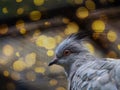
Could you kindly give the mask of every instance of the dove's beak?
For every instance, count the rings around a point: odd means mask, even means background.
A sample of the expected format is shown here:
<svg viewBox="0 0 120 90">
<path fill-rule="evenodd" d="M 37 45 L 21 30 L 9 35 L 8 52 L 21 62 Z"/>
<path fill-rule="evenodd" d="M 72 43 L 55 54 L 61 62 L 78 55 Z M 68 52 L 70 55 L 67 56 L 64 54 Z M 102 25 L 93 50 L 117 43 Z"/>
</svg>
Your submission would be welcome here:
<svg viewBox="0 0 120 90">
<path fill-rule="evenodd" d="M 58 59 L 56 57 L 47 65 L 50 66 L 57 63 Z"/>
</svg>

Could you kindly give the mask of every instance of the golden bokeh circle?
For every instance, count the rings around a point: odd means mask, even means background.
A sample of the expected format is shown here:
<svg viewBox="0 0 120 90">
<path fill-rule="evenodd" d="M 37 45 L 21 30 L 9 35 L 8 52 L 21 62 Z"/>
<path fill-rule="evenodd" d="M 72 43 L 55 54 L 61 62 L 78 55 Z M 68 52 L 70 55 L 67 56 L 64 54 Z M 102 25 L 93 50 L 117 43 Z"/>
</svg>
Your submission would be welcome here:
<svg viewBox="0 0 120 90">
<path fill-rule="evenodd" d="M 63 23 L 67 24 L 71 21 L 67 18 L 64 18 L 62 19 Z"/>
<path fill-rule="evenodd" d="M 27 30 L 24 28 L 20 28 L 19 32 L 22 34 L 26 34 Z"/>
<path fill-rule="evenodd" d="M 54 79 L 53 79 L 49 81 L 49 83 L 52 87 L 53 86 L 57 85 L 58 81 Z"/>
<path fill-rule="evenodd" d="M 36 10 L 37 11 L 32 11 L 30 14 L 30 19 L 34 21 L 36 21 L 40 19 L 41 17 L 41 12 Z"/>
<path fill-rule="evenodd" d="M 0 34 L 6 34 L 8 32 L 8 28 L 7 24 L 3 24 L 1 25 L 0 26 Z"/>
<path fill-rule="evenodd" d="M 112 58 L 117 58 L 117 55 L 115 51 L 109 51 L 107 55 L 107 57 Z"/>
<path fill-rule="evenodd" d="M 18 20 L 16 23 L 16 28 L 19 29 L 26 27 L 25 26 L 25 24 L 23 20 Z"/>
<path fill-rule="evenodd" d="M 3 13 L 6 14 L 8 13 L 8 8 L 7 7 L 3 7 L 2 10 Z"/>
<path fill-rule="evenodd" d="M 95 6 L 96 8 L 94 1 L 90 0 L 87 0 L 85 3 L 86 7 L 90 10 L 95 10 Z"/>
<path fill-rule="evenodd" d="M 47 40 L 47 36 L 44 35 L 40 35 L 36 40 L 36 45 L 42 47 L 44 47 L 45 46 L 47 41 L 45 40 Z"/>
<path fill-rule="evenodd" d="M 4 45 L 2 51 L 5 56 L 10 56 L 14 53 L 14 49 L 11 45 L 7 44 L 8 45 Z"/>
<path fill-rule="evenodd" d="M 33 0 L 33 1 L 36 6 L 40 6 L 44 4 L 45 0 Z"/>
<path fill-rule="evenodd" d="M 57 87 L 56 90 L 67 90 L 63 87 Z"/>
<path fill-rule="evenodd" d="M 89 13 L 87 9 L 88 8 L 83 7 L 79 7 L 76 12 L 76 16 L 81 19 L 83 19 L 87 17 L 88 17 Z"/>
<path fill-rule="evenodd" d="M 48 50 L 47 53 L 48 56 L 53 56 L 54 55 L 54 51 L 52 50 Z"/>
<path fill-rule="evenodd" d="M 82 4 L 83 2 L 83 0 L 74 0 L 75 4 Z"/>
<path fill-rule="evenodd" d="M 25 58 L 25 63 L 27 68 L 29 68 L 33 66 L 36 62 L 36 53 L 32 52 L 32 53 L 27 54 Z"/>
<path fill-rule="evenodd" d="M 17 11 L 18 16 L 19 15 L 23 14 L 24 10 L 23 8 L 18 8 Z"/>
<path fill-rule="evenodd" d="M 59 73 L 64 71 L 65 70 L 61 67 L 62 66 L 54 65 L 49 68 L 49 69 L 51 73 Z"/>
<path fill-rule="evenodd" d="M 115 42 L 116 38 L 117 40 L 117 35 L 115 31 L 110 30 L 107 34 L 107 39 L 111 42 Z"/>
<path fill-rule="evenodd" d="M 118 50 L 120 50 L 120 44 L 117 45 Z"/>
<path fill-rule="evenodd" d="M 54 49 L 56 46 L 56 42 L 55 38 L 51 37 L 48 37 L 46 41 L 45 48 L 48 49 Z"/>
<path fill-rule="evenodd" d="M 16 72 L 12 72 L 11 74 L 11 78 L 14 80 L 16 80 L 16 81 L 21 79 L 20 73 Z"/>
<path fill-rule="evenodd" d="M 72 34 L 73 33 L 77 33 L 79 30 L 79 26 L 74 22 L 70 22 L 67 26 L 67 27 L 64 31 L 65 34 L 68 35 Z"/>
<path fill-rule="evenodd" d="M 19 72 L 24 70 L 26 67 L 26 66 L 25 62 L 21 60 L 18 60 L 13 63 L 13 68 L 15 71 L 19 71 Z"/>
<path fill-rule="evenodd" d="M 24 0 L 16 0 L 17 3 L 19 3 L 23 1 Z"/>
<path fill-rule="evenodd" d="M 6 77 L 10 76 L 9 75 L 9 73 L 6 69 L 4 72 L 3 70 L 3 75 Z"/>
<path fill-rule="evenodd" d="M 37 73 L 41 73 L 44 74 L 46 70 L 44 67 L 35 67 L 34 71 Z"/>
<path fill-rule="evenodd" d="M 95 32 L 100 33 L 104 31 L 105 29 L 105 23 L 101 20 L 95 20 L 92 24 L 92 28 Z"/>
</svg>

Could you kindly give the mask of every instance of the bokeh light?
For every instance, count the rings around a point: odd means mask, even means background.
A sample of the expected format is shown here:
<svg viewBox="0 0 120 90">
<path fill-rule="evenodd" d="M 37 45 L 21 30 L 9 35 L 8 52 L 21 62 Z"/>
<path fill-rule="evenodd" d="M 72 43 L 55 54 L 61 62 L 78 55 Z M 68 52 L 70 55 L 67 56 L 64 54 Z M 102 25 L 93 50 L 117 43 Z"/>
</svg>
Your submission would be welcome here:
<svg viewBox="0 0 120 90">
<path fill-rule="evenodd" d="M 35 67 L 34 71 L 37 73 L 41 73 L 44 74 L 46 70 L 45 69 L 44 67 Z"/>
<path fill-rule="evenodd" d="M 94 1 L 90 0 L 87 0 L 85 3 L 86 7 L 90 10 L 95 10 L 95 6 L 96 8 Z"/>
<path fill-rule="evenodd" d="M 53 56 L 54 55 L 54 51 L 52 50 L 48 50 L 47 53 L 48 56 Z"/>
<path fill-rule="evenodd" d="M 49 81 L 49 84 L 52 86 L 58 85 L 56 84 L 58 83 L 57 80 L 53 79 Z"/>
<path fill-rule="evenodd" d="M 95 20 L 92 24 L 92 29 L 96 32 L 100 33 L 104 31 L 105 29 L 105 23 L 101 20 Z"/>
<path fill-rule="evenodd" d="M 87 17 L 88 17 L 89 13 L 87 9 L 84 7 L 79 7 L 76 12 L 76 16 L 81 19 L 83 19 Z"/>
<path fill-rule="evenodd" d="M 66 35 L 69 35 L 73 33 L 77 33 L 79 30 L 79 26 L 74 22 L 70 22 L 67 26 L 64 32 Z"/>
<path fill-rule="evenodd" d="M 33 0 L 34 4 L 37 6 L 43 5 L 45 1 L 46 0 Z"/>
<path fill-rule="evenodd" d="M 82 4 L 83 2 L 83 0 L 74 0 L 75 4 Z"/>
<path fill-rule="evenodd" d="M 57 88 L 55 89 L 57 90 L 67 90 L 63 87 L 59 87 Z"/>
<path fill-rule="evenodd" d="M 9 72 L 5 70 L 4 72 L 3 70 L 3 74 L 6 78 L 7 77 L 9 76 Z"/>
<path fill-rule="evenodd" d="M 39 11 L 32 11 L 30 14 L 30 19 L 34 21 L 36 21 L 40 19 L 41 17 L 41 12 Z"/>
<path fill-rule="evenodd" d="M 8 26 L 6 24 L 2 24 L 1 26 L 0 24 L 0 34 L 6 34 L 8 31 Z"/>
<path fill-rule="evenodd" d="M 7 56 L 11 56 L 14 52 L 14 48 L 10 45 L 8 44 L 4 46 L 2 50 L 4 55 Z"/>
<path fill-rule="evenodd" d="M 20 60 L 16 60 L 13 64 L 13 68 L 15 71 L 19 71 L 19 72 L 24 70 L 26 67 L 26 66 L 25 62 L 21 59 Z"/>
<path fill-rule="evenodd" d="M 23 8 L 18 8 L 17 11 L 18 16 L 19 15 L 23 14 L 24 10 Z"/>
<path fill-rule="evenodd" d="M 16 0 L 17 3 L 19 3 L 23 1 L 24 0 Z"/>
<path fill-rule="evenodd" d="M 7 7 L 3 7 L 5 8 L 2 8 L 2 12 L 5 14 L 9 13 L 8 12 L 8 8 Z"/>
<path fill-rule="evenodd" d="M 25 59 L 25 63 L 28 68 L 33 66 L 36 62 L 36 53 L 32 52 L 32 53 L 26 55 Z"/>
<path fill-rule="evenodd" d="M 107 33 L 107 37 L 110 42 L 114 42 L 117 38 L 117 36 L 116 32 L 115 32 L 112 30 L 111 30 Z"/>
</svg>

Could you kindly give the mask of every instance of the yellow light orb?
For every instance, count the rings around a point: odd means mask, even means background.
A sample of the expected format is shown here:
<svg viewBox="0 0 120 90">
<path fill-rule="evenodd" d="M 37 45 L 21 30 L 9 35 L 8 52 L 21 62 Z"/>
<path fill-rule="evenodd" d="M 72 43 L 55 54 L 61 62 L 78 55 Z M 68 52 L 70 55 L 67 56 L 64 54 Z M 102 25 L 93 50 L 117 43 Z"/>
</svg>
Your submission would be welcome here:
<svg viewBox="0 0 120 90">
<path fill-rule="evenodd" d="M 45 46 L 47 41 L 46 42 L 47 38 L 45 35 L 40 35 L 36 40 L 36 45 L 42 47 L 44 47 Z"/>
<path fill-rule="evenodd" d="M 13 68 L 15 71 L 19 71 L 19 72 L 24 70 L 26 67 L 26 66 L 25 62 L 21 60 L 18 60 L 13 63 Z"/>
<path fill-rule="evenodd" d="M 19 30 L 21 34 L 25 34 L 26 33 L 26 29 L 24 28 L 22 28 Z"/>
<path fill-rule="evenodd" d="M 24 0 L 16 0 L 17 3 L 19 3 L 23 1 Z"/>
<path fill-rule="evenodd" d="M 8 28 L 7 24 L 3 24 L 1 25 L 0 26 L 0 34 L 6 34 L 8 32 Z"/>
<path fill-rule="evenodd" d="M 28 68 L 33 66 L 35 64 L 36 60 L 36 53 L 29 53 L 31 54 L 27 54 L 25 58 L 25 63 L 27 68 L 28 66 Z"/>
<path fill-rule="evenodd" d="M 49 81 L 49 84 L 52 86 L 58 85 L 56 84 L 58 83 L 57 80 L 53 79 Z"/>
<path fill-rule="evenodd" d="M 44 4 L 45 0 L 33 0 L 33 1 L 36 6 L 40 6 Z"/>
<path fill-rule="evenodd" d="M 18 20 L 16 23 L 16 28 L 19 29 L 24 28 L 25 25 L 23 20 Z"/>
<path fill-rule="evenodd" d="M 14 52 L 14 48 L 10 45 L 8 44 L 4 46 L 2 51 L 4 52 L 2 53 L 6 56 L 11 56 Z"/>
<path fill-rule="evenodd" d="M 120 44 L 118 44 L 117 47 L 120 51 Z"/>
<path fill-rule="evenodd" d="M 56 42 L 59 43 L 64 39 L 59 35 L 57 35 L 56 37 L 55 35 Z"/>
<path fill-rule="evenodd" d="M 51 23 L 47 21 L 44 23 L 46 26 L 50 26 L 51 24 Z"/>
<path fill-rule="evenodd" d="M 3 74 L 6 78 L 7 77 L 9 76 L 9 72 L 5 70 L 4 72 L 3 70 Z"/>
<path fill-rule="evenodd" d="M 16 72 L 12 72 L 11 74 L 11 78 L 14 80 L 20 80 L 21 78 L 20 73 Z"/>
<path fill-rule="evenodd" d="M 116 32 L 115 32 L 111 30 L 107 33 L 107 38 L 110 42 L 114 42 L 117 38 L 117 36 Z"/>
<path fill-rule="evenodd" d="M 54 65 L 49 68 L 49 69 L 51 73 L 59 73 L 64 71 L 65 70 L 61 67 L 62 66 Z"/>
<path fill-rule="evenodd" d="M 112 58 L 117 58 L 117 56 L 116 52 L 112 51 L 109 51 L 107 55 L 107 57 Z"/>
<path fill-rule="evenodd" d="M 34 21 L 36 21 L 40 19 L 41 17 L 41 12 L 39 11 L 32 11 L 30 14 L 30 19 Z"/>
<path fill-rule="evenodd" d="M 20 57 L 20 53 L 18 52 L 16 52 L 16 56 L 19 57 Z"/>
<path fill-rule="evenodd" d="M 0 59 L 0 65 L 6 65 L 7 64 L 9 60 L 5 60 L 1 58 Z"/>
<path fill-rule="evenodd" d="M 78 8 L 76 12 L 76 16 L 81 19 L 83 19 L 87 17 L 88 17 L 89 13 L 87 9 L 85 7 L 81 7 L 79 8 Z"/>
<path fill-rule="evenodd" d="M 2 12 L 5 14 L 9 13 L 8 12 L 8 8 L 7 7 L 3 7 L 5 8 L 2 8 Z"/>
<path fill-rule="evenodd" d="M 96 32 L 100 33 L 104 31 L 105 29 L 105 23 L 101 20 L 95 20 L 92 24 L 92 29 Z"/>
<path fill-rule="evenodd" d="M 53 56 L 54 55 L 54 51 L 52 50 L 48 50 L 47 53 L 48 56 Z"/>
<path fill-rule="evenodd" d="M 63 23 L 67 24 L 71 21 L 67 18 L 64 18 L 62 19 Z"/>
<path fill-rule="evenodd" d="M 75 4 L 82 4 L 83 2 L 83 0 L 74 0 Z"/>
<path fill-rule="evenodd" d="M 86 7 L 91 10 L 95 10 L 95 6 L 96 7 L 94 2 L 91 0 L 87 0 L 85 3 Z"/>
<path fill-rule="evenodd" d="M 55 89 L 57 90 L 67 90 L 63 87 L 59 87 L 57 88 Z"/>
<path fill-rule="evenodd" d="M 67 26 L 67 27 L 64 32 L 66 35 L 69 35 L 73 33 L 77 33 L 79 31 L 79 27 L 76 23 L 72 22 L 70 22 Z"/>
<path fill-rule="evenodd" d="M 54 49 L 56 46 L 56 40 L 52 37 L 48 37 L 46 41 L 45 48 L 48 49 Z"/>
<path fill-rule="evenodd" d="M 17 11 L 18 16 L 19 15 L 23 14 L 24 10 L 23 8 L 18 8 Z"/>
<path fill-rule="evenodd" d="M 37 67 L 34 69 L 36 73 L 40 73 L 44 74 L 46 70 L 45 69 L 44 67 Z"/>
</svg>

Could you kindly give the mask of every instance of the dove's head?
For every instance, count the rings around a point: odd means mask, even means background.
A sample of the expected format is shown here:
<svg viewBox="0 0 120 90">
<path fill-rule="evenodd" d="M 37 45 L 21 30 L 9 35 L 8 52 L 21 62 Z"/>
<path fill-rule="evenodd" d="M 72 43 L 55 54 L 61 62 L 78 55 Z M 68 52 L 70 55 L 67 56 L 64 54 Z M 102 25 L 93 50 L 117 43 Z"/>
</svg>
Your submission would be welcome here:
<svg viewBox="0 0 120 90">
<path fill-rule="evenodd" d="M 56 54 L 54 59 L 49 63 L 49 67 L 50 66 L 54 64 L 60 65 L 64 67 L 64 68 L 67 67 L 68 67 L 78 59 L 80 58 L 80 53 L 87 52 L 89 51 L 84 47 L 82 43 L 82 39 L 87 36 L 88 36 L 88 33 L 80 32 L 82 33 L 73 34 L 68 37 L 62 42 L 61 42 L 57 48 L 56 49 L 55 54 Z"/>
</svg>

